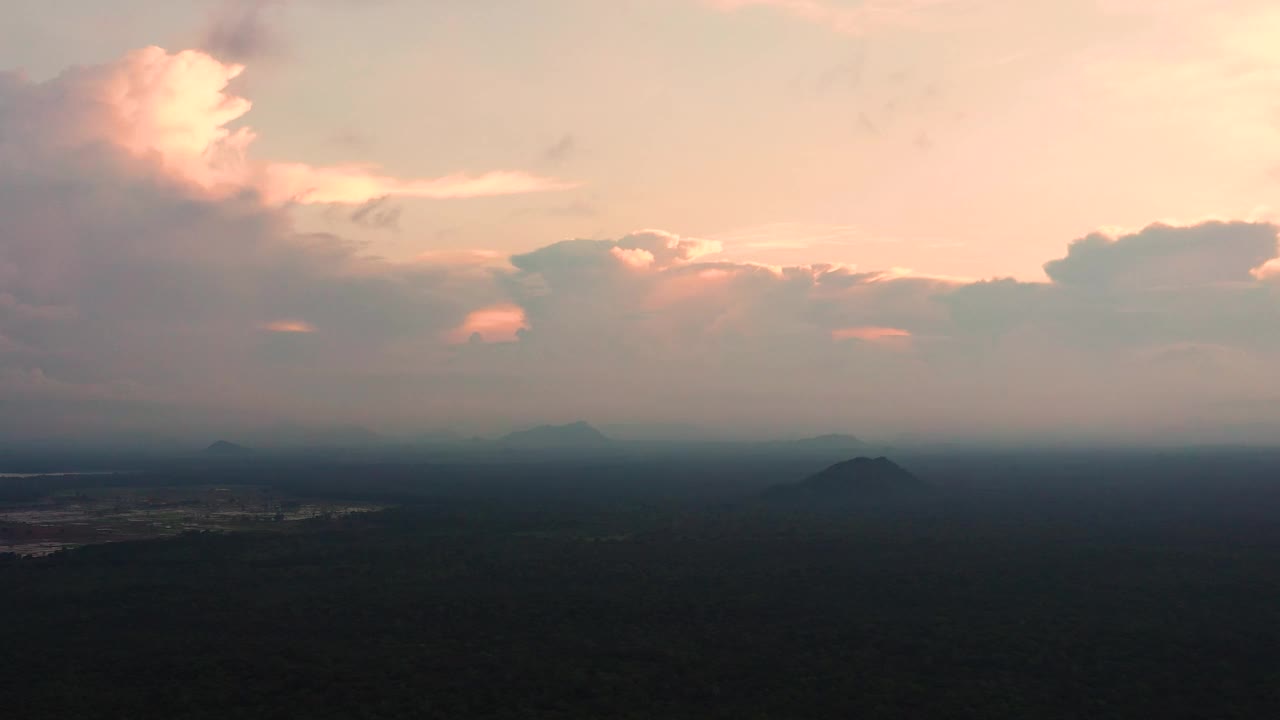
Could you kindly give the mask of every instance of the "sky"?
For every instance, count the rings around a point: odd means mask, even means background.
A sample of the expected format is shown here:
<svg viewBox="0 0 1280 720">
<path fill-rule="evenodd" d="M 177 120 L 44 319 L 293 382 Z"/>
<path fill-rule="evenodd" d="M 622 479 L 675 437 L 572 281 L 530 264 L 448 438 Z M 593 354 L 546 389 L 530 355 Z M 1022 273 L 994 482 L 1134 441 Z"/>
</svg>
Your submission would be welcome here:
<svg viewBox="0 0 1280 720">
<path fill-rule="evenodd" d="M 1256 0 L 321 0 L 10 0 L 0 23 L 0 439 L 141 438 L 183 440 L 290 426 L 361 426 L 400 437 L 442 430 L 487 434 L 548 422 L 690 427 L 725 436 L 786 436 L 842 431 L 884 440 L 910 437 L 1091 442 L 1273 442 L 1280 432 L 1280 263 L 1276 247 L 1280 143 L 1280 7 Z"/>
</svg>

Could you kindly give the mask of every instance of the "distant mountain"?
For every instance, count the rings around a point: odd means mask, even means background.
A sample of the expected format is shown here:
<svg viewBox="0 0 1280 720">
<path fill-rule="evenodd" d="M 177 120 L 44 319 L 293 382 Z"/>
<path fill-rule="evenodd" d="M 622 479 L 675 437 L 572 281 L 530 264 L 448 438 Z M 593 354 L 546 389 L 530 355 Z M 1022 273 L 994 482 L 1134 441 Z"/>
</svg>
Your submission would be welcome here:
<svg viewBox="0 0 1280 720">
<path fill-rule="evenodd" d="M 218 440 L 207 447 L 204 452 L 211 455 L 226 456 L 236 456 L 249 454 L 253 452 L 250 448 L 231 442 L 223 440 Z"/>
<path fill-rule="evenodd" d="M 774 486 L 765 491 L 764 498 L 771 501 L 794 502 L 838 502 L 869 498 L 892 496 L 919 490 L 924 487 L 923 483 L 911 473 L 885 457 L 871 458 L 860 457 L 833 465 L 797 483 Z"/>
<path fill-rule="evenodd" d="M 522 447 L 588 447 L 609 444 L 611 440 L 585 421 L 570 424 L 557 426 L 547 425 L 528 430 L 511 433 L 501 438 L 500 442 L 507 445 Z"/>
</svg>

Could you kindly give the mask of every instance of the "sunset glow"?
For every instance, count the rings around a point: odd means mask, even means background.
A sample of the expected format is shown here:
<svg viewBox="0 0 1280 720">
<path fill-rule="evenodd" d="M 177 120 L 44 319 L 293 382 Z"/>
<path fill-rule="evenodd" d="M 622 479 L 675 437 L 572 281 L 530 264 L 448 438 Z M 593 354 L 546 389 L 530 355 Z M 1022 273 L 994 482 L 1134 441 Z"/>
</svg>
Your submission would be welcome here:
<svg viewBox="0 0 1280 720">
<path fill-rule="evenodd" d="M 911 332 L 896 328 L 868 326 L 870 327 L 855 327 L 839 329 L 832 331 L 832 339 L 837 340 L 848 340 L 853 339 L 873 342 L 882 340 L 911 337 Z"/>
<path fill-rule="evenodd" d="M 821 432 L 869 425 L 885 432 L 1048 433 L 1059 427 L 1135 436 L 1172 417 L 1261 436 L 1280 431 L 1278 247 L 1280 53 L 1267 44 L 1280 15 L 1260 0 L 1141 2 L 1134 0 L 675 0 L 671 2 L 377 3 L 226 0 L 100 4 L 19 1 L 0 48 L 0 160 L 0 393 L 32 409 L 14 431 L 37 436 L 99 430 L 125 416 L 139 434 L 177 413 L 197 424 L 222 417 L 358 419 L 402 427 L 445 427 L 462 411 L 479 427 L 592 417 L 623 424 L 705 422 L 743 430 L 753 417 Z M 961 420 L 946 408 L 980 405 Z"/>
<path fill-rule="evenodd" d="M 497 343 L 518 342 L 519 332 L 529 327 L 524 310 L 519 306 L 512 304 L 502 304 L 475 311 L 469 314 L 463 324 L 449 334 L 450 342 L 457 344 L 469 342 L 478 337 L 482 342 Z"/>
<path fill-rule="evenodd" d="M 0 712 L 13 720 L 100 718 L 527 718 L 1280 718 L 1280 264 L 1280 0 L 5 0 L 0 3 L 0 589 L 0 638 L 12 659 L 0 671 Z"/>
<path fill-rule="evenodd" d="M 95 67 L 89 73 L 89 87 L 80 86 L 100 102 L 96 115 L 75 129 L 69 141 L 105 140 L 139 157 L 155 157 L 166 174 L 220 198 L 248 189 L 255 190 L 270 205 L 331 203 L 356 204 L 384 196 L 451 199 L 545 192 L 572 188 L 575 184 L 517 171 L 493 171 L 475 175 L 461 173 L 433 179 L 405 179 L 388 176 L 371 164 L 318 166 L 297 162 L 273 162 L 256 159 L 249 154 L 258 136 L 248 125 L 232 130 L 227 126 L 244 118 L 252 108 L 251 101 L 230 93 L 227 87 L 245 71 L 244 65 L 224 63 L 195 49 L 171 53 L 157 46 L 131 52 L 112 64 Z"/>
<path fill-rule="evenodd" d="M 310 324 L 303 321 L 291 320 L 282 320 L 263 324 L 262 329 L 275 333 L 296 334 L 307 334 L 316 332 L 316 328 Z"/>
</svg>

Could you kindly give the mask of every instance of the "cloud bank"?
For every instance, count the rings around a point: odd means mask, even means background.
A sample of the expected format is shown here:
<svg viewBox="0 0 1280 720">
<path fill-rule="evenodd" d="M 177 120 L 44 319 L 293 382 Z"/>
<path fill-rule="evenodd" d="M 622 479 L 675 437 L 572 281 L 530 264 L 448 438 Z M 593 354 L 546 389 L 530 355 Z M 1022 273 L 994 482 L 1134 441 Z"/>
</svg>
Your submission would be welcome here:
<svg viewBox="0 0 1280 720">
<path fill-rule="evenodd" d="M 185 439 L 280 422 L 362 423 L 386 431 L 453 425 L 481 431 L 543 421 L 690 422 L 751 435 L 847 430 L 885 439 L 901 433 L 968 437 L 1260 439 L 1280 428 L 1275 368 L 1280 357 L 1280 289 L 1274 224 L 1212 222 L 1083 237 L 1046 265 L 1047 282 L 950 280 L 830 264 L 775 266 L 718 260 L 719 244 L 655 229 L 612 240 L 567 240 L 512 257 L 428 255 L 413 264 L 374 260 L 340 237 L 297 232 L 287 206 L 295 202 L 364 202 L 395 194 L 445 198 L 544 189 L 555 183 L 515 174 L 429 180 L 390 179 L 370 169 L 274 164 L 251 158 L 252 131 L 228 127 L 248 111 L 248 102 L 225 92 L 238 69 L 202 53 L 147 48 L 105 66 L 73 69 L 43 84 L 0 74 L 0 438 L 174 434 Z"/>
<path fill-rule="evenodd" d="M 48 82 L 32 84 L 11 73 L 0 78 L 0 92 L 4 92 L 3 121 L 45 150 L 66 152 L 101 145 L 127 153 L 139 164 L 207 198 L 224 199 L 246 191 L 257 193 L 267 205 L 327 203 L 358 204 L 386 196 L 450 199 L 542 192 L 569 188 L 572 184 L 517 171 L 506 170 L 429 179 L 402 179 L 389 176 L 370 165 L 314 166 L 306 163 L 261 161 L 250 155 L 256 135 L 250 127 L 230 128 L 252 108 L 251 101 L 228 92 L 228 85 L 245 70 L 243 65 L 225 63 L 205 53 L 191 50 L 171 53 L 156 46 L 133 51 L 113 63 L 69 70 Z"/>
</svg>

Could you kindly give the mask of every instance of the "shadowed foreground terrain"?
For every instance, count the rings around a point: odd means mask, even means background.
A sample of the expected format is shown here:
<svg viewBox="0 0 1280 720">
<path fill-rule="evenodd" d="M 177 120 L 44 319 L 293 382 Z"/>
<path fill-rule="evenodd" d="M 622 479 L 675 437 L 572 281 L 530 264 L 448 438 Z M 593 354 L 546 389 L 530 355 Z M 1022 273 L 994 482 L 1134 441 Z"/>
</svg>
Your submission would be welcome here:
<svg viewBox="0 0 1280 720">
<path fill-rule="evenodd" d="M 167 540 L 91 546 L 43 557 L 0 560 L 0 704 L 11 717 L 318 718 L 472 717 L 481 718 L 918 718 L 1262 718 L 1280 711 L 1280 551 L 1273 458 L 1123 460 L 1098 466 L 1078 460 L 919 459 L 931 490 L 841 509 L 774 507 L 761 492 L 774 483 L 760 476 L 714 498 L 654 499 L 536 484 L 516 500 L 487 491 L 497 473 L 468 485 L 365 476 L 348 490 L 402 488 L 400 506 L 383 512 L 300 521 L 292 532 L 191 533 Z M 1034 489 L 1014 480 L 1034 465 L 1048 478 Z M 1117 483 L 1137 466 L 1159 474 Z M 588 471 L 561 465 L 559 478 Z"/>
</svg>

